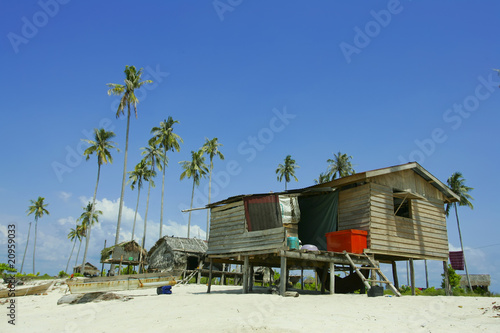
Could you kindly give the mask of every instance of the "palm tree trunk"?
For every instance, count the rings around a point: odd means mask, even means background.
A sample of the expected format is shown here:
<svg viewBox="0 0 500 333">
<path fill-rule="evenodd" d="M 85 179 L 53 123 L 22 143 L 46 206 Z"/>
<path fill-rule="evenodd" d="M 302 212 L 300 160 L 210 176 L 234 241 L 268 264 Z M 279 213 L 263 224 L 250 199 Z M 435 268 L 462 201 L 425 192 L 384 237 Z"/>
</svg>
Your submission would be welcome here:
<svg viewBox="0 0 500 333">
<path fill-rule="evenodd" d="M 138 186 L 138 195 L 136 207 L 134 219 L 133 226 L 132 237 L 131 239 L 133 242 L 134 238 L 135 228 L 137 215 L 139 203 L 140 195 L 140 186 Z"/>
<path fill-rule="evenodd" d="M 209 181 L 209 185 L 208 200 L 208 204 L 212 203 L 211 202 L 211 186 L 212 176 L 213 164 L 212 159 L 210 163 Z M 206 235 L 206 239 L 208 242 L 209 232 L 209 227 L 210 213 L 210 209 L 207 209 L 207 222 Z"/>
<path fill-rule="evenodd" d="M 97 192 L 100 175 L 100 168 L 101 166 L 98 160 L 98 168 L 97 179 L 94 193 L 91 212 L 87 228 L 86 237 L 86 241 L 83 258 L 81 269 L 81 274 L 84 275 L 85 269 L 86 260 L 90 237 L 92 224 L 94 215 L 95 207 L 96 196 Z"/>
<path fill-rule="evenodd" d="M 27 241 L 23 257 L 20 273 L 24 272 L 23 271 L 23 267 L 26 254 L 29 242 L 30 233 L 31 225 L 31 221 L 29 224 L 29 230 L 28 234 Z"/>
<path fill-rule="evenodd" d="M 123 207 L 124 195 L 126 180 L 127 167 L 128 147 L 129 136 L 130 114 L 130 104 L 128 103 L 128 107 L 127 125 L 126 130 L 126 142 L 124 156 L 124 163 L 121 192 L 118 215 L 117 228 L 115 236 L 115 247 L 118 243 L 119 239 L 119 235 L 121 223 L 122 213 Z M 111 264 L 110 270 L 114 271 L 115 265 Z"/>
<path fill-rule="evenodd" d="M 74 249 L 76 245 L 77 236 L 76 238 L 75 236 L 74 244 L 72 248 L 72 250 L 69 258 L 67 264 L 65 271 L 66 275 L 67 273 L 67 272 L 71 258 L 74 251 Z"/>
<path fill-rule="evenodd" d="M 151 179 L 150 179 L 148 187 L 148 192 L 146 209 L 144 221 L 144 229 L 142 241 L 142 247 L 144 250 L 145 246 L 146 237 L 147 225 L 147 220 L 149 204 L 150 193 L 151 185 Z M 142 264 L 142 251 L 141 249 L 140 256 L 140 267 L 142 266 L 144 270 L 144 268 Z"/>
<path fill-rule="evenodd" d="M 163 167 L 162 185 L 161 202 L 161 206 L 160 223 L 160 227 L 159 238 L 162 238 L 162 231 L 163 221 L 164 201 L 164 194 L 165 180 L 165 176 L 166 160 L 164 160 Z M 166 146 L 164 149 L 164 156 L 166 156 Z"/>
<path fill-rule="evenodd" d="M 35 274 L 35 256 L 36 248 L 37 232 L 37 222 L 38 218 L 35 217 L 35 236 L 34 241 L 33 258 L 33 274 Z"/>
<path fill-rule="evenodd" d="M 472 288 L 469 276 L 466 262 L 464 249 L 462 239 L 460 226 L 459 222 L 459 218 L 458 214 L 457 205 L 455 202 L 454 205 L 456 216 L 459 235 L 461 246 L 462 254 L 463 252 L 464 263 L 466 274 L 468 284 L 470 292 L 472 292 Z"/>
<path fill-rule="evenodd" d="M 80 240 L 79 249 L 78 249 L 76 258 L 75 262 L 75 266 L 77 265 L 79 254 L 81 247 L 82 241 L 81 237 Z"/>
<path fill-rule="evenodd" d="M 191 215 L 191 211 L 193 204 L 194 193 L 195 185 L 195 181 L 193 177 L 193 183 L 192 194 L 190 208 L 188 222 L 188 229 L 187 238 L 190 238 L 190 233 Z"/>
</svg>

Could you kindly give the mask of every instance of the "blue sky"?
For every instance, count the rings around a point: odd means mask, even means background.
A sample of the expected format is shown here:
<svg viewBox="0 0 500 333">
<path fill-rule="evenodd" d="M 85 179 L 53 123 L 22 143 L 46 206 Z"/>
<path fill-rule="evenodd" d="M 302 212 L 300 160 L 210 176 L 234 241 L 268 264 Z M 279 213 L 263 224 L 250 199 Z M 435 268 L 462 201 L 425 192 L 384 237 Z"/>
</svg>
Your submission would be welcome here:
<svg viewBox="0 0 500 333">
<path fill-rule="evenodd" d="M 495 254 L 500 248 L 496 190 L 500 184 L 494 173 L 499 163 L 499 133 L 500 79 L 492 69 L 500 67 L 500 45 L 498 41 L 500 3 L 495 2 L 415 1 L 326 2 L 322 1 L 163 1 L 106 3 L 95 1 L 35 1 L 1 2 L 3 18 L 0 22 L 0 44 L 4 75 L 0 83 L 4 110 L 0 127 L 3 180 L 0 184 L 0 234 L 6 235 L 7 224 L 16 224 L 17 258 L 21 261 L 30 221 L 25 212 L 31 199 L 45 196 L 50 214 L 39 221 L 37 251 L 37 271 L 55 274 L 65 268 L 72 244 L 66 236 L 94 189 L 97 167 L 95 157 L 86 162 L 78 153 L 84 147 L 81 140 L 99 126 L 115 131 L 120 153 L 115 152 L 113 164 L 103 166 L 97 197 L 100 209 L 105 211 L 100 224 L 93 230 L 89 260 L 96 264 L 105 239 L 110 243 L 114 238 L 123 164 L 126 120 L 115 119 L 116 97 L 108 97 L 106 83 L 123 83 L 125 64 L 144 68 L 144 77 L 155 82 L 139 93 L 138 118 L 131 121 L 128 170 L 140 160 L 140 148 L 146 145 L 151 128 L 170 116 L 180 122 L 174 129 L 184 140 L 180 153 L 169 153 L 164 220 L 167 235 L 185 236 L 188 216 L 179 211 L 189 205 L 192 182 L 178 179 L 182 171 L 178 162 L 190 159 L 190 150 L 197 150 L 207 138 L 219 137 L 226 161 L 215 161 L 214 201 L 238 194 L 283 190 L 284 184 L 276 181 L 275 169 L 289 153 L 297 161 L 299 181 L 290 183 L 289 188 L 308 187 L 327 167 L 326 160 L 339 151 L 352 155 L 356 171 L 360 172 L 415 160 L 444 182 L 454 171 L 462 171 L 473 191 L 475 209 L 459 208 L 470 273 L 491 273 L 494 291 L 500 292 L 500 262 Z M 148 220 L 147 248 L 153 244 L 159 232 L 160 186 L 152 190 Z M 130 237 L 137 192 L 126 188 L 121 240 Z M 193 235 L 205 238 L 206 212 L 193 213 Z M 459 246 L 455 217 L 450 215 L 448 235 L 452 249 Z M 208 182 L 204 180 L 195 197 L 195 207 L 205 204 Z M 431 284 L 439 286 L 441 263 L 430 263 Z M 146 198 L 143 190 L 137 235 L 141 237 Z M 422 264 L 417 263 L 417 284 L 424 285 Z M 31 273 L 32 237 L 25 265 Z M 6 250 L 0 250 L 0 262 L 6 262 Z M 6 247 L 6 237 L 0 237 L 0 245 Z"/>
</svg>

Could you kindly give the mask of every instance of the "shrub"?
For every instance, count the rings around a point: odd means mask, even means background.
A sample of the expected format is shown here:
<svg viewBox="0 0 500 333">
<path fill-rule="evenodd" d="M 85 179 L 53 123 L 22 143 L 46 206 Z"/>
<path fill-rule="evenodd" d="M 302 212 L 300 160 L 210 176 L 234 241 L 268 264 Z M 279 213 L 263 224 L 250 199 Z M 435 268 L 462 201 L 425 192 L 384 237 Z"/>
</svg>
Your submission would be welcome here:
<svg viewBox="0 0 500 333">
<path fill-rule="evenodd" d="M 461 276 L 457 274 L 450 264 L 448 266 L 448 280 L 451 288 L 453 289 L 458 286 L 459 286 L 461 278 Z M 445 275 L 443 274 L 441 274 L 442 278 L 441 288 L 445 288 Z"/>
<path fill-rule="evenodd" d="M 60 278 L 64 278 L 69 276 L 65 271 L 61 271 L 58 273 L 58 277 Z"/>
</svg>

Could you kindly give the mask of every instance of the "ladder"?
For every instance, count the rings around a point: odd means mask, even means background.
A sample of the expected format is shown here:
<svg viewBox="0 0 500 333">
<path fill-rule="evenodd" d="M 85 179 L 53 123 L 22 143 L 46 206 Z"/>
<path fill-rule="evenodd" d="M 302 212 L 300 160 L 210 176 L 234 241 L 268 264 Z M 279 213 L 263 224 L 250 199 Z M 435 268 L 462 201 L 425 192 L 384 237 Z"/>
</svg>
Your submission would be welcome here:
<svg viewBox="0 0 500 333">
<path fill-rule="evenodd" d="M 345 251 L 342 251 L 348 260 L 352 268 L 354 268 L 356 272 L 361 279 L 368 291 L 371 287 L 370 283 L 384 283 L 389 286 L 396 296 L 400 297 L 401 295 L 399 291 L 395 287 L 387 278 L 382 272 L 380 268 L 377 263 L 372 260 L 366 253 L 362 253 L 366 258 L 370 264 L 370 267 L 360 267 L 356 266 L 349 254 Z M 361 272 L 361 270 L 368 270 L 375 271 L 379 276 L 380 280 L 372 279 L 367 279 Z"/>
</svg>

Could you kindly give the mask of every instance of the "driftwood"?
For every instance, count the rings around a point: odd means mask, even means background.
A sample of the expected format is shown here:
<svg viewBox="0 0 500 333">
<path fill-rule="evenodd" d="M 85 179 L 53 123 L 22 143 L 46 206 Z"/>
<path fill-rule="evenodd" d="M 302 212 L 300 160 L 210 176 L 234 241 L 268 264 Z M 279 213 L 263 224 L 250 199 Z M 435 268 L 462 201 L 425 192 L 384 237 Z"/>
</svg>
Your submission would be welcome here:
<svg viewBox="0 0 500 333">
<path fill-rule="evenodd" d="M 127 301 L 133 298 L 131 296 L 123 295 L 119 295 L 114 293 L 104 292 L 91 292 L 93 293 L 79 294 L 71 294 L 65 295 L 57 301 L 57 305 L 66 304 L 84 304 L 90 302 L 94 302 L 114 300 L 118 300 Z"/>
</svg>

